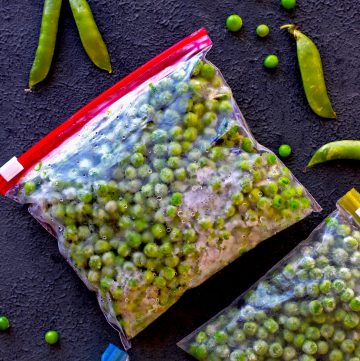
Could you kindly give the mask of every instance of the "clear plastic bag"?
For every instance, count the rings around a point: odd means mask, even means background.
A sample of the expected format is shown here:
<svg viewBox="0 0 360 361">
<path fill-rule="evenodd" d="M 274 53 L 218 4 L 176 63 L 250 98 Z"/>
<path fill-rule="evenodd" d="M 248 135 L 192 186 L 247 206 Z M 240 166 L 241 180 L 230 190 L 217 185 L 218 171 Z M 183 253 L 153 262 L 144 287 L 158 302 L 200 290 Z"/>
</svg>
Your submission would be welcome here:
<svg viewBox="0 0 360 361">
<path fill-rule="evenodd" d="M 337 205 L 337 209 L 316 228 L 305 241 L 301 242 L 293 251 L 274 267 L 261 279 L 229 306 L 178 344 L 183 349 L 199 360 L 213 361 L 228 360 L 232 361 L 293 360 L 308 361 L 325 360 L 336 361 L 343 360 L 356 361 L 360 359 L 360 217 L 360 194 L 353 189 L 340 199 Z"/>
<path fill-rule="evenodd" d="M 304 188 L 274 154 L 257 143 L 250 132 L 228 86 L 218 70 L 204 57 L 211 46 L 211 41 L 205 30 L 201 29 L 159 55 L 101 95 L 52 132 L 17 160 L 13 159 L 0 170 L 0 191 L 20 203 L 28 204 L 30 213 L 57 238 L 60 251 L 90 289 L 96 291 L 100 305 L 110 324 L 120 331 L 125 347 L 129 347 L 128 338 L 133 337 L 172 305 L 186 290 L 199 284 L 240 255 L 265 239 L 303 218 L 319 207 Z"/>
</svg>

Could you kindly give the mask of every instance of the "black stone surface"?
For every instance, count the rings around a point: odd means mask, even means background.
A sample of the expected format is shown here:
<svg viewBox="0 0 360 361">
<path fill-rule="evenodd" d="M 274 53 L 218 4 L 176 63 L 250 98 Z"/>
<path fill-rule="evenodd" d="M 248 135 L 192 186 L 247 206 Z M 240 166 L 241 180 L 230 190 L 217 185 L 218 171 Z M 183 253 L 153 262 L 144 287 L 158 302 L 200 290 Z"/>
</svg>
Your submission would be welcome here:
<svg viewBox="0 0 360 361">
<path fill-rule="evenodd" d="M 278 0 L 195 0 L 89 0 L 110 52 L 114 70 L 113 76 L 104 73 L 94 67 L 82 49 L 68 3 L 64 1 L 54 62 L 48 79 L 30 94 L 24 92 L 36 47 L 43 2 L 30 0 L 0 0 L 0 165 L 14 155 L 18 156 L 82 106 L 127 74 L 166 48 L 201 26 L 207 27 L 214 44 L 208 58 L 217 65 L 230 85 L 254 135 L 262 144 L 274 150 L 283 142 L 291 144 L 295 153 L 285 162 L 325 209 L 321 214 L 314 214 L 298 224 L 268 240 L 217 274 L 198 288 L 188 291 L 178 303 L 134 339 L 130 355 L 132 361 L 180 361 L 192 359 L 176 346 L 177 342 L 232 301 L 309 234 L 314 227 L 334 208 L 336 200 L 353 186 L 360 186 L 360 163 L 348 161 L 325 164 L 304 173 L 303 169 L 315 149 L 326 142 L 338 139 L 360 139 L 360 4 L 353 0 L 298 0 L 298 8 L 291 13 L 281 9 Z M 97 361 L 109 342 L 120 344 L 117 333 L 108 325 L 99 308 L 94 294 L 88 291 L 58 252 L 56 241 L 28 214 L 26 209 L 3 197 L 0 208 L 0 312 L 9 316 L 12 326 L 10 331 L 0 334 L 0 361 Z M 319 119 L 308 107 L 302 88 L 296 60 L 294 41 L 278 26 L 294 21 L 317 43 L 322 55 L 329 92 L 338 116 L 336 121 Z M 228 33 L 224 27 L 225 18 L 234 11 L 243 17 L 244 27 L 238 35 Z M 280 58 L 280 67 L 274 72 L 266 72 L 262 66 L 262 60 L 267 53 L 277 53 Z M 61 343 L 53 348 L 43 342 L 43 333 L 50 328 L 56 328 L 61 334 Z M 260 22 L 272 26 L 269 38 L 262 41 L 255 36 L 255 28 Z"/>
</svg>

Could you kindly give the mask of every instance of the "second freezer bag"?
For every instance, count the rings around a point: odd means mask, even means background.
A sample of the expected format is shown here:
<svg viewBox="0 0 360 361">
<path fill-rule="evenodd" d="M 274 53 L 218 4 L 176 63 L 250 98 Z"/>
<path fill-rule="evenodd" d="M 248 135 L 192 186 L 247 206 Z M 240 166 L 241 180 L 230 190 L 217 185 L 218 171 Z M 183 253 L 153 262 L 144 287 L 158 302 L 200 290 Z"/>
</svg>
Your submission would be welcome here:
<svg viewBox="0 0 360 361">
<path fill-rule="evenodd" d="M 26 168 L 15 178 L 8 181 L 0 178 L 0 185 L 3 193 L 21 203 L 29 205 L 30 213 L 58 239 L 60 251 L 90 289 L 96 291 L 100 305 L 110 323 L 122 333 L 124 344 L 171 306 L 187 289 L 197 286 L 217 271 L 260 242 L 303 218 L 319 207 L 304 188 L 274 154 L 256 142 L 249 130 L 229 88 L 218 69 L 205 58 L 212 42 L 203 28 L 170 48 L 123 80 L 77 113 L 18 160 Z"/>
</svg>

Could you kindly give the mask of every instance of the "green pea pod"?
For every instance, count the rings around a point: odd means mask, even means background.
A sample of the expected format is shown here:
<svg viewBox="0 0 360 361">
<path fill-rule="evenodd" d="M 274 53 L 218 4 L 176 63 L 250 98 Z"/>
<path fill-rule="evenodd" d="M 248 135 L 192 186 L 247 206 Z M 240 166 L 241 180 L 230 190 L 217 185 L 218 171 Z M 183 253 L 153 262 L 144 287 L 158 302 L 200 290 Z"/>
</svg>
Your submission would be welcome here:
<svg viewBox="0 0 360 361">
<path fill-rule="evenodd" d="M 62 0 L 45 0 L 43 10 L 42 21 L 38 45 L 34 61 L 30 72 L 29 83 L 30 90 L 35 85 L 45 79 L 50 69 L 53 57 L 58 29 L 58 25 L 62 2 Z"/>
<path fill-rule="evenodd" d="M 96 66 L 111 73 L 112 71 L 109 54 L 106 46 L 98 28 L 87 0 L 69 0 L 72 11 L 80 36 L 84 48 L 89 57 Z"/>
<path fill-rule="evenodd" d="M 360 140 L 342 140 L 328 143 L 319 148 L 315 153 L 308 164 L 307 167 L 313 166 L 317 164 L 332 160 L 341 159 L 345 159 L 360 160 Z"/>
<path fill-rule="evenodd" d="M 313 111 L 318 115 L 325 118 L 336 118 L 336 114 L 333 109 L 329 98 L 327 92 L 323 71 L 322 63 L 319 51 L 313 41 L 297 29 L 299 28 L 292 24 L 288 24 L 281 27 L 281 29 L 287 29 L 295 38 L 297 46 L 297 55 L 305 93 L 309 104 Z"/>
</svg>

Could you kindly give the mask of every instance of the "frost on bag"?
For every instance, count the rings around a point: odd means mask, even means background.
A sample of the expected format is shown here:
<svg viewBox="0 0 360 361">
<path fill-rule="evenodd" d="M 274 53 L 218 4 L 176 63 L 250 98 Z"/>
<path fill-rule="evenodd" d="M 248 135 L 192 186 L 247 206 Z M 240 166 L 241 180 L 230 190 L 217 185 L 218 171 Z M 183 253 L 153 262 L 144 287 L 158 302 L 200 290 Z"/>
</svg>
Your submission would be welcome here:
<svg viewBox="0 0 360 361">
<path fill-rule="evenodd" d="M 58 239 L 60 251 L 90 289 L 97 292 L 100 305 L 110 323 L 130 338 L 137 334 L 173 304 L 189 288 L 196 286 L 230 262 L 265 239 L 305 217 L 319 207 L 303 187 L 271 152 L 257 143 L 249 131 L 229 88 L 219 72 L 205 57 L 212 43 L 204 28 L 183 40 L 140 68 L 81 110 L 18 160 L 26 169 L 10 182 L 0 179 L 3 193 L 21 203 L 29 205 L 30 213 Z"/>
<path fill-rule="evenodd" d="M 333 213 L 313 231 L 307 240 L 303 242 L 236 301 L 192 334 L 180 342 L 179 346 L 199 360 L 218 361 L 222 360 L 239 361 L 281 360 L 288 361 L 293 360 L 310 361 L 323 360 L 338 361 L 343 360 L 356 361 L 360 359 L 360 216 L 360 194 L 353 189 L 340 199 L 337 210 Z"/>
</svg>

